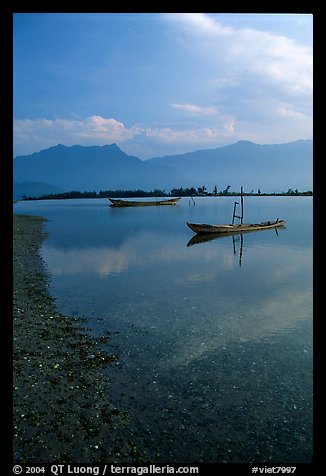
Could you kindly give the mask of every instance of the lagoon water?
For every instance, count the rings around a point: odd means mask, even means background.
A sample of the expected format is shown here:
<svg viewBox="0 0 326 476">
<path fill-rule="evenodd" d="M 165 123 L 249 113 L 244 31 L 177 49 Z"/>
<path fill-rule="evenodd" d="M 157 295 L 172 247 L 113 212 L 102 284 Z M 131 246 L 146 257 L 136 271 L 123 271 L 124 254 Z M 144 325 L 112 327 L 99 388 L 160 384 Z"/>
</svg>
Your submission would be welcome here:
<svg viewBox="0 0 326 476">
<path fill-rule="evenodd" d="M 236 236 L 225 236 L 198 243 L 191 241 L 193 234 L 185 222 L 210 223 L 231 223 L 234 197 L 200 197 L 193 202 L 185 197 L 175 206 L 112 209 L 107 199 L 53 200 L 17 202 L 14 206 L 14 213 L 40 215 L 46 218 L 45 230 L 48 234 L 41 251 L 51 277 L 50 292 L 55 298 L 60 311 L 75 317 L 87 317 L 89 325 L 97 335 L 110 334 L 107 351 L 118 354 L 119 360 L 107 370 L 111 383 L 110 401 L 130 415 L 128 430 L 154 462 L 163 464 L 221 462 L 292 464 L 311 461 L 312 455 L 312 197 L 245 197 L 245 222 L 258 222 L 278 218 L 287 220 L 285 229 L 259 231 Z"/>
</svg>

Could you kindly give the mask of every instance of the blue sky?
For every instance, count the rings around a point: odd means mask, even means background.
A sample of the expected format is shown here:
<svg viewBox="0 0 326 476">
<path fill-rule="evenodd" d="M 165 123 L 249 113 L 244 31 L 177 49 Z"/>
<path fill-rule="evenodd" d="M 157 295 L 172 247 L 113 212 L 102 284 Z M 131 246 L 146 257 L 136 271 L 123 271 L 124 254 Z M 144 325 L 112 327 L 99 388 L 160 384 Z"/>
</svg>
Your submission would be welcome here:
<svg viewBox="0 0 326 476">
<path fill-rule="evenodd" d="M 117 143 L 122 150 L 141 159 L 227 145 L 243 139 L 262 144 L 280 143 L 312 138 L 312 49 L 313 16 L 309 14 L 284 14 L 118 13 L 91 14 L 81 13 L 46 14 L 16 13 L 14 17 L 14 156 L 28 154 L 61 143 L 67 145 L 100 145 Z"/>
</svg>

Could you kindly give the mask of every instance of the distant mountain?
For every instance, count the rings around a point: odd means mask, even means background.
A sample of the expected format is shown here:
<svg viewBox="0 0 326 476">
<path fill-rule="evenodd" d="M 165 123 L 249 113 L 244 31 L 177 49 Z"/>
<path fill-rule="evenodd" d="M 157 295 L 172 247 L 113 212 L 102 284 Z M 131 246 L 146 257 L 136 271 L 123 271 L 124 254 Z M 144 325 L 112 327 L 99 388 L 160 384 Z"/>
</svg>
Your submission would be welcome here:
<svg viewBox="0 0 326 476">
<path fill-rule="evenodd" d="M 185 177 L 180 173 L 163 164 L 151 164 L 136 157 L 130 156 L 123 152 L 116 144 L 101 146 L 81 146 L 77 145 L 69 147 L 60 144 L 30 155 L 18 156 L 14 159 L 14 177 L 15 181 L 44 182 L 55 186 L 65 191 L 75 190 L 80 191 L 96 191 L 112 189 L 142 189 L 146 190 L 163 189 L 179 186 L 185 181 Z"/>
<path fill-rule="evenodd" d="M 13 186 L 13 200 L 19 200 L 25 197 L 37 197 L 48 194 L 55 194 L 63 192 L 61 188 L 51 185 L 47 183 L 39 182 L 20 182 L 14 181 Z"/>
<path fill-rule="evenodd" d="M 286 191 L 290 188 L 302 191 L 312 190 L 312 166 L 313 144 L 312 140 L 300 140 L 295 142 L 275 145 L 260 145 L 247 141 L 240 141 L 228 146 L 207 150 L 200 150 L 188 153 L 154 158 L 144 161 L 136 157 L 127 155 L 116 144 L 101 146 L 76 146 L 68 147 L 60 144 L 30 155 L 15 157 L 14 162 L 14 179 L 18 182 L 39 182 L 48 187 L 57 187 L 62 191 L 87 191 L 141 189 L 145 190 L 164 189 L 169 192 L 172 188 L 185 187 L 198 187 L 204 185 L 210 192 L 215 185 L 219 191 L 230 185 L 230 190 L 238 191 L 243 184 L 245 191 L 279 192 Z M 29 184 L 30 195 L 39 196 L 45 193 L 58 193 L 51 191 L 41 192 L 41 184 Z"/>
<path fill-rule="evenodd" d="M 231 145 L 214 149 L 197 151 L 189 153 L 153 158 L 148 161 L 156 165 L 164 165 L 172 167 L 177 171 L 184 173 L 192 186 L 198 186 L 205 185 L 209 190 L 216 185 L 219 191 L 230 185 L 230 190 L 238 191 L 241 185 L 248 191 L 260 189 L 265 192 L 286 191 L 290 188 L 301 190 L 312 190 L 312 178 L 313 140 L 300 140 L 295 142 L 271 145 L 261 145 L 246 141 L 239 141 Z"/>
</svg>

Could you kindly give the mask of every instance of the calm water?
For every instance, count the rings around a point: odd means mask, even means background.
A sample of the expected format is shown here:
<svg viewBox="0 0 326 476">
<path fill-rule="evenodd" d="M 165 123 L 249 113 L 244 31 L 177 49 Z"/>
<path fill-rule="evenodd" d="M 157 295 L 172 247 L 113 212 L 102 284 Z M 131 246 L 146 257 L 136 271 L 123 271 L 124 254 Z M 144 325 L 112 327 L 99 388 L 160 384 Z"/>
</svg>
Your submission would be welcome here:
<svg viewBox="0 0 326 476">
<path fill-rule="evenodd" d="M 176 206 L 115 209 L 104 199 L 20 202 L 15 205 L 14 212 L 45 216 L 48 220 L 44 226 L 49 235 L 42 248 L 42 254 L 52 276 L 51 289 L 60 311 L 76 317 L 88 317 L 90 325 L 97 334 L 112 333 L 108 351 L 117 353 L 121 359 L 109 371 L 112 393 L 110 400 L 131 415 L 130 431 L 157 463 L 233 462 L 290 463 L 310 462 L 312 457 L 312 197 L 245 197 L 245 223 L 280 218 L 287 219 L 286 229 L 260 231 L 233 237 L 229 236 L 198 243 L 189 242 L 194 235 L 185 222 L 230 223 L 235 197 L 196 198 L 194 207 L 185 197 Z"/>
</svg>

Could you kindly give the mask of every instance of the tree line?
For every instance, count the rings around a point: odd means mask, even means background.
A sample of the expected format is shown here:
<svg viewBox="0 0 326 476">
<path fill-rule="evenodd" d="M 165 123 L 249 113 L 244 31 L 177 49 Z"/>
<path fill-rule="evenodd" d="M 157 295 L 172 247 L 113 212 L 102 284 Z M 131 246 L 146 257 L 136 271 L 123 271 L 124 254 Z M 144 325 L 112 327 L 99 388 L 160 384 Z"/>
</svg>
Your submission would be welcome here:
<svg viewBox="0 0 326 476">
<path fill-rule="evenodd" d="M 141 189 L 129 190 L 108 190 L 96 192 L 97 191 L 74 191 L 52 194 L 47 194 L 37 197 L 23 196 L 23 200 L 59 199 L 90 198 L 124 198 L 147 197 L 156 197 L 207 196 L 239 196 L 240 192 L 230 191 L 231 186 L 229 184 L 224 190 L 218 190 L 217 186 L 214 186 L 213 190 L 209 192 L 206 186 L 203 185 L 196 188 L 194 187 L 184 187 L 174 188 L 169 192 L 164 191 L 166 190 L 155 189 L 151 191 L 145 191 Z M 243 195 L 248 196 L 312 196 L 313 194 L 312 190 L 304 191 L 300 191 L 296 189 L 289 188 L 286 192 L 274 192 L 270 193 L 262 192 L 260 188 L 256 191 L 244 192 Z"/>
</svg>

